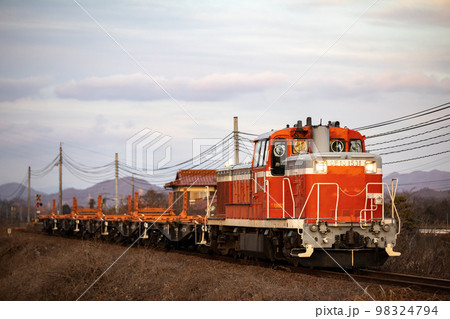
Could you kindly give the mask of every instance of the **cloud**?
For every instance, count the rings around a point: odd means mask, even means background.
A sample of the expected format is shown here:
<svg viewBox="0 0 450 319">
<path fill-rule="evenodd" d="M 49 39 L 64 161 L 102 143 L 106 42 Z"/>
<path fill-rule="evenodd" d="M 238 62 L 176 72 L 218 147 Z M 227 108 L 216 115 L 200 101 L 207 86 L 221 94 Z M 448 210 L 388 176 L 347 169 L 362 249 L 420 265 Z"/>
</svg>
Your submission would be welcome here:
<svg viewBox="0 0 450 319">
<path fill-rule="evenodd" d="M 389 91 L 406 90 L 417 91 L 415 90 L 433 91 L 437 93 L 450 91 L 450 78 L 446 77 L 442 79 L 438 79 L 436 76 L 430 75 L 426 75 L 420 72 L 402 73 L 390 71 L 379 74 L 371 79 L 370 79 L 368 84 L 380 90 Z"/>
<path fill-rule="evenodd" d="M 217 101 L 229 99 L 243 94 L 264 91 L 284 84 L 286 76 L 280 73 L 265 72 L 252 75 L 241 73 L 213 74 L 197 79 L 177 77 L 170 79 L 162 77 L 156 77 L 155 79 L 158 84 L 149 77 L 144 74 L 116 75 L 105 77 L 94 77 L 88 78 L 78 81 L 73 80 L 67 83 L 59 85 L 55 89 L 56 96 L 60 98 L 69 98 L 81 100 L 129 100 L 140 101 L 168 99 L 169 98 L 164 91 L 165 90 L 176 99 L 191 101 Z"/>
<path fill-rule="evenodd" d="M 304 94 L 315 96 L 329 97 L 334 96 L 351 96 L 355 97 L 363 95 L 392 92 L 417 92 L 441 94 L 446 94 L 450 93 L 450 77 L 439 78 L 433 75 L 429 75 L 419 72 L 402 73 L 393 71 L 388 71 L 377 74 L 361 76 L 348 77 L 339 79 L 319 78 L 312 79 L 305 84 L 297 86 L 296 90 Z"/>
<path fill-rule="evenodd" d="M 389 5 L 383 10 L 369 14 L 373 18 L 392 21 L 403 23 L 425 25 L 427 26 L 434 25 L 446 27 L 450 26 L 450 10 L 448 9 L 450 5 L 450 1 L 446 0 L 416 0 L 414 1 L 408 0 L 394 2 Z"/>
<path fill-rule="evenodd" d="M 50 83 L 50 79 L 47 77 L 28 77 L 30 78 L 16 79 L 4 78 L 0 78 L 0 101 L 12 101 L 21 98 L 26 97 L 30 97 L 39 96 L 40 90 Z"/>
</svg>

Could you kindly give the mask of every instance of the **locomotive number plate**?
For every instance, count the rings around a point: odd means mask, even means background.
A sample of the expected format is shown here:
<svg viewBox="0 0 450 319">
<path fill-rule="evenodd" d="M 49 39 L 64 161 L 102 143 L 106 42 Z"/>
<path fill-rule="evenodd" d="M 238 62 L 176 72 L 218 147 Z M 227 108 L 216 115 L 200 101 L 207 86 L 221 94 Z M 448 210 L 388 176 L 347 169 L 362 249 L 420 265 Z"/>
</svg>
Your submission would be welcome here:
<svg viewBox="0 0 450 319">
<path fill-rule="evenodd" d="M 365 160 L 326 160 L 327 166 L 364 166 L 365 164 Z"/>
</svg>

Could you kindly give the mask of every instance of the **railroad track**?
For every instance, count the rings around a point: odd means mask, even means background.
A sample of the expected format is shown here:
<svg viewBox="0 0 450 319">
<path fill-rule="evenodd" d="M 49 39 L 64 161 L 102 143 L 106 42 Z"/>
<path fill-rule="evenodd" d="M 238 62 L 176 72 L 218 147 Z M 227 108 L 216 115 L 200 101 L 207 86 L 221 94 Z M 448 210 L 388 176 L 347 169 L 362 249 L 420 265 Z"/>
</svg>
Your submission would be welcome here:
<svg viewBox="0 0 450 319">
<path fill-rule="evenodd" d="M 169 249 L 170 252 L 179 254 L 195 256 L 206 259 L 218 260 L 230 263 L 237 263 L 243 265 L 251 265 L 269 268 L 279 271 L 285 271 L 293 273 L 300 273 L 315 276 L 344 279 L 350 280 L 349 274 L 354 279 L 360 282 L 370 282 L 372 283 L 425 289 L 432 292 L 450 294 L 450 280 L 446 279 L 428 277 L 372 270 L 363 269 L 349 270 L 345 273 L 340 269 L 332 270 L 314 269 L 298 267 L 282 262 L 273 262 L 260 260 L 237 258 L 213 254 L 209 254 L 202 252 L 173 249 Z M 20 231 L 44 235 L 42 232 L 34 230 L 17 229 Z M 64 237 L 65 239 L 74 240 L 80 240 L 72 237 Z M 110 244 L 115 245 L 114 243 L 105 242 L 105 244 Z M 150 248 L 160 250 L 159 248 Z"/>
<path fill-rule="evenodd" d="M 438 290 L 444 292 L 450 293 L 450 280 L 438 278 L 426 277 L 421 276 L 387 272 L 371 270 L 360 269 L 356 271 L 356 274 L 352 275 L 355 279 L 358 278 L 375 282 L 388 284 L 392 284 L 406 286 L 414 286 L 427 289 L 428 290 Z"/>
<path fill-rule="evenodd" d="M 392 285 L 397 286 L 410 287 L 414 289 L 420 288 L 421 290 L 425 290 L 437 293 L 450 294 L 450 280 L 446 279 L 428 277 L 372 270 L 363 269 L 349 270 L 345 273 L 340 269 L 333 270 L 313 269 L 298 267 L 282 262 L 273 263 L 268 261 L 254 260 L 236 259 L 228 256 L 210 255 L 197 252 L 175 251 L 173 252 L 190 255 L 195 255 L 201 258 L 219 260 L 230 263 L 238 263 L 242 265 L 253 265 L 267 268 L 271 268 L 278 271 L 285 271 L 293 273 L 300 273 L 313 276 L 344 279 L 350 280 L 350 276 L 354 279 L 360 282 L 369 282 L 377 284 Z"/>
</svg>

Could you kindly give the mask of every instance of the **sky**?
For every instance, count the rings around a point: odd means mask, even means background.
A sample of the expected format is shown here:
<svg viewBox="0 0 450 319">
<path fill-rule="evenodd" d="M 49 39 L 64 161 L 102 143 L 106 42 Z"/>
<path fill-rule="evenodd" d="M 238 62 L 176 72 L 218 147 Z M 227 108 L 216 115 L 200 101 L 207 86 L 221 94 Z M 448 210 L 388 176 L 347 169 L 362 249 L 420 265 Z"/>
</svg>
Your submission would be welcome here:
<svg viewBox="0 0 450 319">
<path fill-rule="evenodd" d="M 155 163 L 168 166 L 190 159 L 198 151 L 226 136 L 233 130 L 233 116 L 238 116 L 240 131 L 258 134 L 312 117 L 315 123 L 339 120 L 342 126 L 353 128 L 396 118 L 448 102 L 450 97 L 450 0 L 376 1 L 317 0 L 313 1 L 132 1 L 76 0 L 8 1 L 0 0 L 0 184 L 23 181 L 29 165 L 37 173 L 57 156 L 61 142 L 65 153 L 87 170 L 113 162 L 116 152 L 122 164 L 130 160 L 130 140 L 146 132 L 155 133 L 146 140 L 160 142 L 155 151 Z M 450 171 L 450 153 L 384 166 L 384 173 L 437 169 Z M 432 146 L 384 156 L 385 163 L 449 150 L 449 143 L 444 142 Z M 448 120 L 423 128 L 367 141 L 382 142 L 441 128 L 423 138 L 449 133 Z M 48 192 L 58 190 L 58 170 L 56 166 L 48 175 L 32 177 L 32 187 Z M 448 110 L 393 125 L 365 131 L 367 136 L 400 128 L 447 115 Z M 85 188 L 95 182 L 94 178 L 81 179 L 63 168 L 63 187 Z M 435 139 L 443 142 L 448 135 Z"/>
</svg>

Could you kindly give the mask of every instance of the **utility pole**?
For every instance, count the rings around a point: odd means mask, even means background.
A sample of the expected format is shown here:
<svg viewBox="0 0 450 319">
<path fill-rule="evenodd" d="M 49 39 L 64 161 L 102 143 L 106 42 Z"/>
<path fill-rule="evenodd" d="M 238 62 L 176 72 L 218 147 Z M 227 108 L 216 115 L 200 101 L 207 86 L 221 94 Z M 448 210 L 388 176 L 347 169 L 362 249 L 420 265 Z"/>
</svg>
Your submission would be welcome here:
<svg viewBox="0 0 450 319">
<path fill-rule="evenodd" d="M 14 222 L 15 207 L 11 205 L 10 220 L 10 225 L 13 226 Z"/>
<path fill-rule="evenodd" d="M 62 198 L 62 166 L 63 162 L 62 155 L 62 143 L 60 143 L 60 147 L 59 166 L 59 208 L 57 212 L 57 214 L 61 214 L 63 213 Z"/>
<path fill-rule="evenodd" d="M 118 214 L 119 214 L 119 199 L 118 182 L 119 173 L 118 170 L 119 167 L 118 162 L 118 153 L 115 153 L 115 213 Z"/>
<path fill-rule="evenodd" d="M 134 174 L 132 174 L 132 194 L 131 198 L 132 202 L 132 209 L 134 209 L 134 199 L 135 189 L 134 178 Z"/>
<path fill-rule="evenodd" d="M 239 164 L 239 150 L 238 131 L 238 117 L 234 117 L 234 163 L 235 165 Z"/>
<path fill-rule="evenodd" d="M 31 187 L 30 188 L 31 180 L 31 168 L 29 165 L 28 170 L 28 195 L 27 206 L 28 204 L 27 211 L 27 223 L 30 223 L 30 213 L 31 209 L 30 205 L 31 205 L 30 191 Z"/>
</svg>

